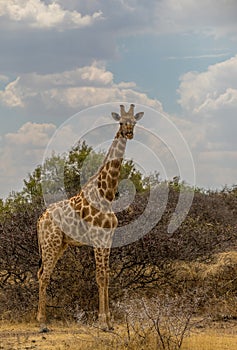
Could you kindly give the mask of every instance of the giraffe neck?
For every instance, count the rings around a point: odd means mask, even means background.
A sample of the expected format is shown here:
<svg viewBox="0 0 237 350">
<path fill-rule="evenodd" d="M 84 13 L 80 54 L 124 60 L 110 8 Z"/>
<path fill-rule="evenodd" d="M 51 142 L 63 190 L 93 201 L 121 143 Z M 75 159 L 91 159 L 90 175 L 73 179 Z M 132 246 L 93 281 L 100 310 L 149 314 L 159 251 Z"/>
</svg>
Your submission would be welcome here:
<svg viewBox="0 0 237 350">
<path fill-rule="evenodd" d="M 100 169 L 97 176 L 97 180 L 99 192 L 102 197 L 112 202 L 114 198 L 117 191 L 118 183 L 122 161 L 124 156 L 126 145 L 127 140 L 123 136 L 120 131 L 118 131 Z"/>
</svg>

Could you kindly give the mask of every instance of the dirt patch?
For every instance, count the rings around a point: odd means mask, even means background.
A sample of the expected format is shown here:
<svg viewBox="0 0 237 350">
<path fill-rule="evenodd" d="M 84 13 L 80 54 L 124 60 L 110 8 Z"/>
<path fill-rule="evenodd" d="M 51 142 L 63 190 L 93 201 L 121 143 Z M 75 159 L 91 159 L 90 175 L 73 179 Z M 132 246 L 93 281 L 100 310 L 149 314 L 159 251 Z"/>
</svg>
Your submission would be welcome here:
<svg viewBox="0 0 237 350">
<path fill-rule="evenodd" d="M 30 326 L 16 325 L 9 325 L 9 329 L 4 325 L 0 331 L 0 350 L 51 350 L 78 349 L 85 349 L 90 343 L 94 342 L 93 338 L 89 339 L 90 337 L 90 332 L 88 332 L 87 328 L 82 327 L 77 329 L 65 327 L 62 329 L 61 327 L 55 326 L 51 328 L 50 332 L 46 333 L 39 333 L 37 327 L 31 331 L 26 329 Z"/>
</svg>

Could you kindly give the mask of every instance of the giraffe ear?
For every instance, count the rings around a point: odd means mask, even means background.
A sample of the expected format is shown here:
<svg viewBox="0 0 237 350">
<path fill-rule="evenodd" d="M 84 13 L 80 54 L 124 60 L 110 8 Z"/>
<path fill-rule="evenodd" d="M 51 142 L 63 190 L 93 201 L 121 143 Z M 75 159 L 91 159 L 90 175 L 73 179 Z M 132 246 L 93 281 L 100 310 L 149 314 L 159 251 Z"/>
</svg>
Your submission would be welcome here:
<svg viewBox="0 0 237 350">
<path fill-rule="evenodd" d="M 121 117 L 120 116 L 118 113 L 112 112 L 111 114 L 114 120 L 119 121 Z"/>
<path fill-rule="evenodd" d="M 140 113 L 136 113 L 136 115 L 134 117 L 137 122 L 139 120 L 143 117 L 144 113 L 145 112 L 138 112 Z"/>
</svg>

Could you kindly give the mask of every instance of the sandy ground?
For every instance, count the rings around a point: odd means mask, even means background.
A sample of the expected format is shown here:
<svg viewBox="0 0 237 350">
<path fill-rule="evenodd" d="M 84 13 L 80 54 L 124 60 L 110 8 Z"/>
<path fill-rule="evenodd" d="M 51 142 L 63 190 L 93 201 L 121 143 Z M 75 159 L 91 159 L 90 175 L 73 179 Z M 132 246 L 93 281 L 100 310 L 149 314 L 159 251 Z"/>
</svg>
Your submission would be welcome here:
<svg viewBox="0 0 237 350">
<path fill-rule="evenodd" d="M 113 338 L 115 339 L 121 331 L 121 327 L 115 327 L 114 333 L 106 333 L 91 327 L 81 326 L 76 324 L 70 325 L 66 325 L 54 324 L 50 326 L 50 332 L 46 333 L 39 333 L 37 324 L 23 324 L 5 323 L 1 320 L 0 325 L 0 350 L 60 350 L 71 349 L 75 350 L 98 349 L 103 349 L 103 343 Z M 210 327 L 202 329 L 195 329 L 185 341 L 183 345 L 182 349 L 187 350 L 237 350 L 237 321 L 233 322 L 213 323 Z M 105 346 L 106 350 L 109 347 Z"/>
</svg>

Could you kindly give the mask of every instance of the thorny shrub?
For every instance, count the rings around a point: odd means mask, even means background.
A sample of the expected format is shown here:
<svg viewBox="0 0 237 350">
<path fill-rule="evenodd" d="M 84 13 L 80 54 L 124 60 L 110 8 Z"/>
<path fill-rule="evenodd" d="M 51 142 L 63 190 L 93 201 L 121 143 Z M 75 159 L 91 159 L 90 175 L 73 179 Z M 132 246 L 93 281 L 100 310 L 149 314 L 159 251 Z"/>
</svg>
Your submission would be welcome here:
<svg viewBox="0 0 237 350">
<path fill-rule="evenodd" d="M 191 320 L 196 311 L 200 300 L 193 295 L 190 299 L 190 296 L 183 296 L 158 295 L 149 299 L 138 294 L 134 294 L 132 299 L 125 298 L 123 302 L 118 302 L 117 307 L 123 314 L 127 328 L 127 332 L 125 341 L 129 344 L 137 343 L 137 348 L 150 342 L 150 349 L 175 350 L 181 349 L 184 338 L 189 334 L 192 327 L 198 323 Z"/>
<path fill-rule="evenodd" d="M 195 262 L 201 264 L 210 272 L 211 265 L 216 263 L 212 258 L 218 254 L 234 250 L 237 244 L 237 198 L 236 193 L 227 191 L 212 193 L 196 192 L 191 209 L 185 221 L 172 235 L 167 235 L 167 226 L 178 200 L 179 191 L 171 186 L 169 193 L 169 200 L 165 211 L 161 219 L 150 232 L 141 239 L 132 244 L 112 249 L 110 263 L 111 269 L 110 300 L 116 302 L 122 298 L 127 290 L 136 290 L 144 293 L 148 297 L 153 297 L 159 291 L 168 291 L 172 295 L 191 294 L 198 289 L 198 294 L 206 296 L 205 302 L 211 305 L 211 301 L 214 295 L 215 300 L 236 295 L 237 285 L 234 275 L 229 273 L 217 274 L 206 273 L 206 277 L 202 278 L 196 273 L 189 273 Z M 0 217 L 0 313 L 2 318 L 15 318 L 17 314 L 20 318 L 35 314 L 37 305 L 38 291 L 37 272 L 39 257 L 37 244 L 36 225 L 37 219 L 44 208 L 40 200 L 34 203 L 21 201 L 14 204 L 14 209 L 2 210 Z M 48 302 L 50 317 L 67 318 L 75 318 L 75 310 L 81 309 L 92 313 L 97 310 L 98 296 L 95 278 L 95 265 L 92 247 L 81 248 L 70 248 L 56 266 L 48 290 Z M 146 206 L 148 193 L 137 194 L 134 201 L 126 211 L 118 213 L 119 225 L 134 220 L 139 216 Z M 185 263 L 187 269 L 180 274 L 180 270 L 176 267 Z M 229 259 L 228 271 L 233 271 L 232 263 Z"/>
</svg>

